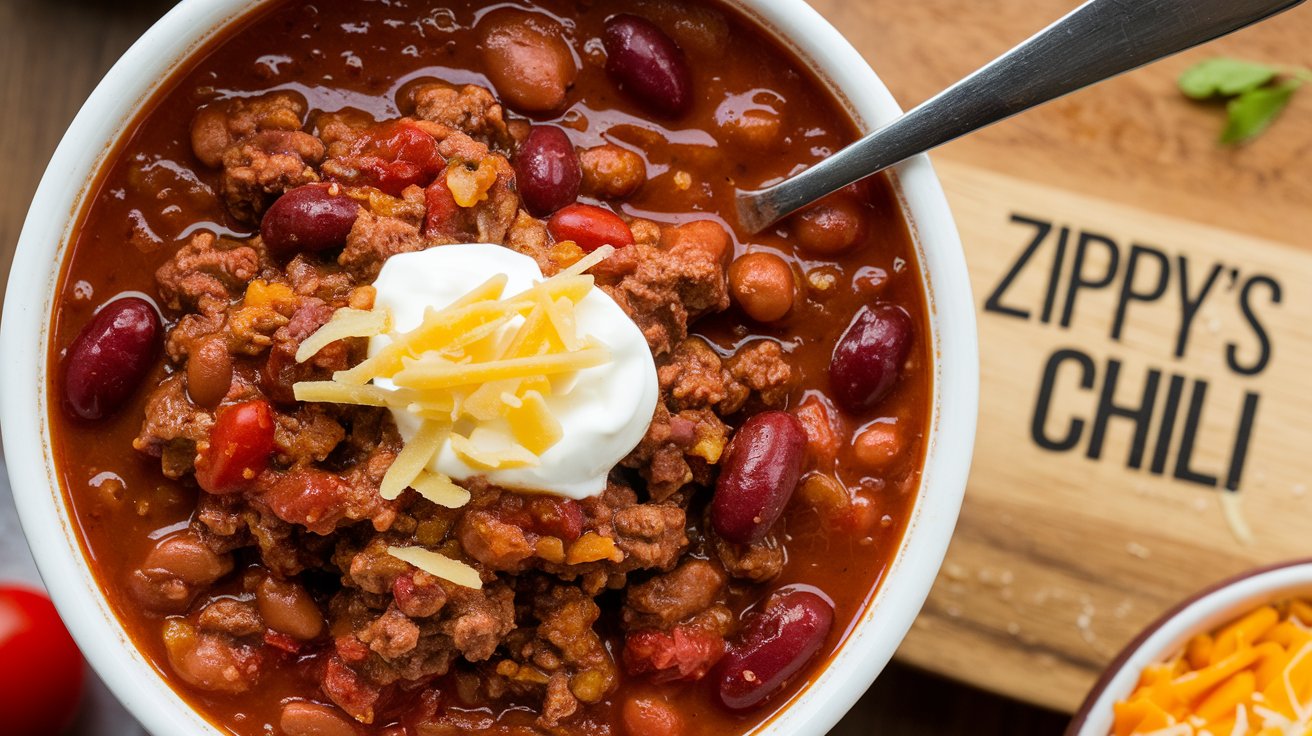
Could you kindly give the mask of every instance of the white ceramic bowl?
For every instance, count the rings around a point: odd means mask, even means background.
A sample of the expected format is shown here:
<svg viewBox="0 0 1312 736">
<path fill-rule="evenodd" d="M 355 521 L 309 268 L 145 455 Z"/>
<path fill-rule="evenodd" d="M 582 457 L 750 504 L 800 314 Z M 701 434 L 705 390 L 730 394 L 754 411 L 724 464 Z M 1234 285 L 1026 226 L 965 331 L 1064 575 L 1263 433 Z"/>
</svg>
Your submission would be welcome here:
<svg viewBox="0 0 1312 736">
<path fill-rule="evenodd" d="M 1265 604 L 1296 597 L 1312 597 L 1312 560 L 1300 560 L 1256 569 L 1218 583 L 1190 597 L 1160 617 L 1120 652 L 1095 685 L 1070 724 L 1065 736 L 1107 736 L 1112 733 L 1114 704 L 1128 697 L 1134 690 L 1144 669 L 1149 665 L 1167 660 L 1177 655 L 1193 636 L 1212 631 Z"/>
<path fill-rule="evenodd" d="M 62 140 L 37 191 L 20 240 L 8 286 L 0 345 L 6 363 L 0 401 L 5 453 L 22 522 L 43 577 L 68 626 L 94 668 L 129 709 L 155 734 L 218 734 L 213 727 L 178 698 L 130 642 L 91 575 L 58 487 L 51 454 L 45 389 L 52 368 L 46 362 L 49 319 L 62 259 L 89 183 L 118 138 L 156 88 L 193 51 L 252 8 L 251 0 L 183 0 L 151 29 L 116 64 L 93 93 Z M 957 519 L 972 452 L 978 399 L 978 362 L 973 304 L 962 248 L 944 194 L 927 158 L 919 157 L 897 168 L 894 179 L 915 237 L 930 307 L 935 370 L 932 426 L 922 486 L 902 545 L 875 599 L 830 665 L 793 702 L 757 733 L 821 736 L 844 715 L 886 665 L 921 607 L 940 566 Z M 853 47 L 803 0 L 733 0 L 824 76 L 866 128 L 885 123 L 902 113 L 884 85 Z"/>
</svg>

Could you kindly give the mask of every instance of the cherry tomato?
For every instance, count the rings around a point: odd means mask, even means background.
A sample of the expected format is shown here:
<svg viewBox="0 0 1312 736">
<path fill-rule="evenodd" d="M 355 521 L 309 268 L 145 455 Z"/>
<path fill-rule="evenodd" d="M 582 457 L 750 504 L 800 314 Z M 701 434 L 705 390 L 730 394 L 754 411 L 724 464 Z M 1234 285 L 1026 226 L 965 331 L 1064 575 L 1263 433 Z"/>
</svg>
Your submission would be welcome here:
<svg viewBox="0 0 1312 736">
<path fill-rule="evenodd" d="M 209 446 L 202 451 L 196 465 L 195 475 L 200 486 L 209 493 L 226 494 L 243 490 L 264 470 L 274 449 L 274 419 L 272 410 L 267 401 L 257 399 L 221 408 L 211 429 Z"/>
<path fill-rule="evenodd" d="M 2 731 L 10 736 L 49 736 L 63 732 L 75 716 L 84 686 L 84 667 L 81 654 L 62 623 L 53 605 L 44 594 L 22 588 L 0 585 L 0 711 L 3 715 Z"/>
<path fill-rule="evenodd" d="M 605 208 L 584 204 L 572 204 L 557 211 L 548 221 L 548 230 L 556 241 L 573 240 L 579 247 L 588 252 L 608 244 L 618 248 L 634 245 L 634 237 L 630 228 L 617 214 Z"/>
</svg>

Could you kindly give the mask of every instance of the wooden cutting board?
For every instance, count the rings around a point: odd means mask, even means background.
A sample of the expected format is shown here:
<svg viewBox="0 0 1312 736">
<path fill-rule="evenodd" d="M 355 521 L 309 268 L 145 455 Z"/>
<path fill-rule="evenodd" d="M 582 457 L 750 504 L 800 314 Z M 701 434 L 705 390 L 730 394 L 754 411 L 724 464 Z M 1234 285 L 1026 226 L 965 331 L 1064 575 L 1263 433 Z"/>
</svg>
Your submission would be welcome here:
<svg viewBox="0 0 1312 736">
<path fill-rule="evenodd" d="M 1260 563 L 1312 554 L 1312 458 L 1308 452 L 1312 394 L 1306 390 L 1307 362 L 1312 356 L 1312 254 L 1272 242 L 1060 191 L 959 163 L 939 166 L 965 239 L 977 305 L 982 357 L 980 430 L 966 504 L 947 562 L 921 619 L 900 653 L 905 660 L 977 684 L 1064 709 L 1075 705 L 1102 664 L 1161 611 L 1201 586 Z"/>
<path fill-rule="evenodd" d="M 1180 71 L 1219 54 L 1272 63 L 1309 65 L 1312 6 L 1206 47 L 1111 81 L 949 145 L 933 155 L 962 232 L 978 309 L 982 361 L 979 436 L 965 506 L 948 558 L 922 615 L 898 655 L 901 660 L 993 691 L 1062 710 L 1074 710 L 1105 663 L 1145 625 L 1184 596 L 1218 579 L 1264 562 L 1312 555 L 1312 394 L 1304 388 L 1312 344 L 1312 91 L 1304 90 L 1266 137 L 1240 150 L 1215 145 L 1224 115 L 1181 98 L 1174 84 Z M 906 106 L 926 98 L 1077 5 L 1076 0 L 980 3 L 951 0 L 816 0 L 815 6 L 850 37 Z"/>
</svg>

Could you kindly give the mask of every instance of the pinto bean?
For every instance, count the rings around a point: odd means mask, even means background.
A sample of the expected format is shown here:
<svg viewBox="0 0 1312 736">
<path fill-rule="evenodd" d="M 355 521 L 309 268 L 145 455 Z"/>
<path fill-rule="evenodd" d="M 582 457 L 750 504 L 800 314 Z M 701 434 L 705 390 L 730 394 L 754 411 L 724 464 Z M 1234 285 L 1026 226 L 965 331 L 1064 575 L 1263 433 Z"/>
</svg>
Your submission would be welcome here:
<svg viewBox="0 0 1312 736">
<path fill-rule="evenodd" d="M 66 409 L 76 417 L 89 420 L 101 419 L 115 412 L 130 398 L 150 370 L 159 348 L 161 325 L 158 313 L 150 303 L 138 297 L 123 297 L 105 304 L 81 330 L 69 347 L 64 358 L 63 389 Z"/>
<path fill-rule="evenodd" d="M 860 413 L 873 407 L 892 390 L 910 353 L 914 330 L 911 318 L 901 307 L 889 303 L 863 309 L 856 316 L 835 347 L 830 366 L 830 379 L 834 397 L 841 407 L 853 413 Z"/>
<path fill-rule="evenodd" d="M 782 513 L 800 480 L 807 443 L 806 431 L 796 417 L 783 411 L 769 411 L 753 415 L 737 430 L 721 461 L 721 471 L 710 507 L 710 518 L 716 532 L 726 540 L 739 544 L 750 544 L 762 540 Z"/>
<path fill-rule="evenodd" d="M 647 181 L 646 166 L 642 157 L 637 153 L 613 144 L 604 144 L 583 150 L 579 157 L 582 170 L 582 190 L 589 195 L 605 199 L 624 199 L 634 194 Z"/>
<path fill-rule="evenodd" d="M 621 716 L 625 732 L 630 736 L 681 736 L 684 732 L 683 720 L 678 711 L 662 699 L 652 697 L 634 696 L 626 699 L 622 707 Z"/>
<path fill-rule="evenodd" d="M 832 627 L 834 614 L 831 604 L 811 591 L 793 590 L 772 601 L 765 611 L 749 621 L 739 644 L 730 651 L 721 664 L 718 694 L 722 703 L 731 710 L 744 710 L 755 708 L 782 689 L 821 649 Z"/>
<path fill-rule="evenodd" d="M 486 74 L 500 96 L 512 107 L 525 112 L 547 112 L 559 109 L 564 105 L 567 92 L 578 74 L 578 63 L 559 23 L 544 15 L 513 8 L 502 8 L 488 14 L 479 22 L 480 46 Z"/>
<path fill-rule="evenodd" d="M 795 283 L 792 270 L 782 258 L 771 253 L 757 252 L 741 256 L 732 263 L 728 272 L 729 286 L 734 299 L 748 316 L 760 322 L 772 322 L 782 319 L 793 308 Z"/>
<path fill-rule="evenodd" d="M 850 249 L 864 237 L 867 229 L 867 217 L 862 211 L 861 205 L 853 198 L 840 192 L 823 200 L 793 217 L 792 227 L 799 246 L 810 252 L 822 255 L 835 255 Z"/>
<path fill-rule="evenodd" d="M 199 343 L 189 354 L 186 366 L 187 391 L 190 397 L 197 405 L 211 409 L 217 407 L 226 396 L 231 387 L 233 376 L 233 361 L 225 340 L 219 336 L 212 336 Z"/>
<path fill-rule="evenodd" d="M 284 581 L 271 577 L 265 577 L 256 588 L 256 603 L 261 616 L 269 628 L 302 641 L 313 640 L 322 634 L 326 625 L 322 613 L 313 598 L 303 586 L 293 581 Z"/>
<path fill-rule="evenodd" d="M 904 435 L 896 422 L 878 422 L 872 424 L 855 437 L 853 444 L 853 449 L 856 460 L 865 471 L 875 472 L 884 470 L 900 458 L 905 447 Z"/>
<path fill-rule="evenodd" d="M 139 568 L 132 573 L 129 584 L 138 602 L 150 609 L 162 612 L 178 612 L 186 609 L 200 591 L 233 570 L 232 556 L 216 554 L 194 532 L 184 531 L 160 540 L 146 556 Z"/>
<path fill-rule="evenodd" d="M 306 701 L 295 701 L 284 704 L 279 722 L 283 736 L 357 736 L 358 731 L 349 718 L 333 707 Z"/>
<path fill-rule="evenodd" d="M 163 636 L 169 663 L 182 680 L 199 689 L 215 692 L 242 693 L 251 689 L 259 677 L 258 659 L 246 648 L 224 635 L 198 631 L 188 622 L 172 618 L 165 625 Z"/>
</svg>

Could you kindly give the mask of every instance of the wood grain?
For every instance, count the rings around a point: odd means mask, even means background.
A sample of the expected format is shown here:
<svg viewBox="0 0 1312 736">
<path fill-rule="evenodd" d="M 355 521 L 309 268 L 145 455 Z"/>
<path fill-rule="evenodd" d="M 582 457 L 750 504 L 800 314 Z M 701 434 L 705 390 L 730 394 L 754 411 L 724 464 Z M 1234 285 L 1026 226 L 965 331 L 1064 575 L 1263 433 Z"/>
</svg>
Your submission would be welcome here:
<svg viewBox="0 0 1312 736">
<path fill-rule="evenodd" d="M 1222 55 L 1282 65 L 1312 65 L 1312 6 L 1304 5 L 1271 21 L 1070 96 L 942 148 L 935 158 L 972 164 L 1049 185 L 1297 245 L 1307 245 L 1306 214 L 1312 194 L 1312 94 L 1297 95 L 1286 115 L 1261 140 L 1239 149 L 1215 146 L 1225 116 L 1219 107 L 1186 102 L 1176 90 L 1175 79 L 1185 67 L 1211 56 Z M 953 0 L 812 0 L 812 4 L 851 39 L 905 107 L 921 102 L 1079 5 L 1075 0 L 1011 0 L 988 2 Z"/>
<path fill-rule="evenodd" d="M 951 551 L 924 613 L 899 653 L 903 660 L 1009 695 L 1059 709 L 1075 708 L 1103 664 L 1159 613 L 1199 588 L 1255 565 L 1308 555 L 1307 422 L 1312 400 L 1304 389 L 1307 346 L 1312 345 L 1312 303 L 1301 286 L 1312 279 L 1312 258 L 1305 250 L 1026 182 L 969 165 L 941 162 L 939 168 L 958 222 L 970 239 L 967 253 L 979 311 L 982 364 L 981 427 L 967 498 Z M 1094 282 L 1111 267 L 1124 279 L 1132 246 L 1143 248 L 1133 288 L 1147 295 L 1170 269 L 1159 299 L 1128 304 L 1119 339 L 1112 336 L 1121 282 L 1076 292 L 1067 327 L 1061 324 L 1081 233 L 1088 241 L 1084 274 Z M 1133 458 L 1138 422 L 1110 413 L 1100 449 L 1091 448 L 1102 397 L 1127 410 L 1147 406 L 1137 470 Z M 1217 277 L 1186 330 L 1179 292 L 1184 282 L 1195 300 L 1214 269 Z M 1040 412 L 1045 370 L 1059 350 L 1086 358 L 1088 374 L 1075 356 L 1061 362 L 1051 384 L 1049 410 Z M 1062 227 L 1069 232 L 1049 322 L 1042 321 Z M 1000 287 L 1040 229 L 1015 217 L 1054 226 L 1008 286 Z M 1232 491 L 1224 489 L 1240 434 L 1246 436 L 1245 462 Z M 1257 375 L 1244 375 L 1260 363 L 1261 342 L 1243 308 L 1246 303 L 1267 338 L 1269 360 Z M 1245 434 L 1241 410 L 1251 393 L 1257 409 Z M 1167 388 L 1177 375 L 1181 401 L 1172 412 Z M 1195 418 L 1187 409 L 1201 382 L 1207 383 Z M 1036 433 L 1051 445 L 1075 433 L 1070 449 L 1040 446 Z M 1151 473 L 1158 446 L 1163 448 L 1161 474 Z M 1183 355 L 1175 355 L 1182 330 L 1187 337 Z M 1147 249 L 1163 254 L 1148 266 Z M 1106 389 L 1114 361 L 1118 379 Z"/>
</svg>

